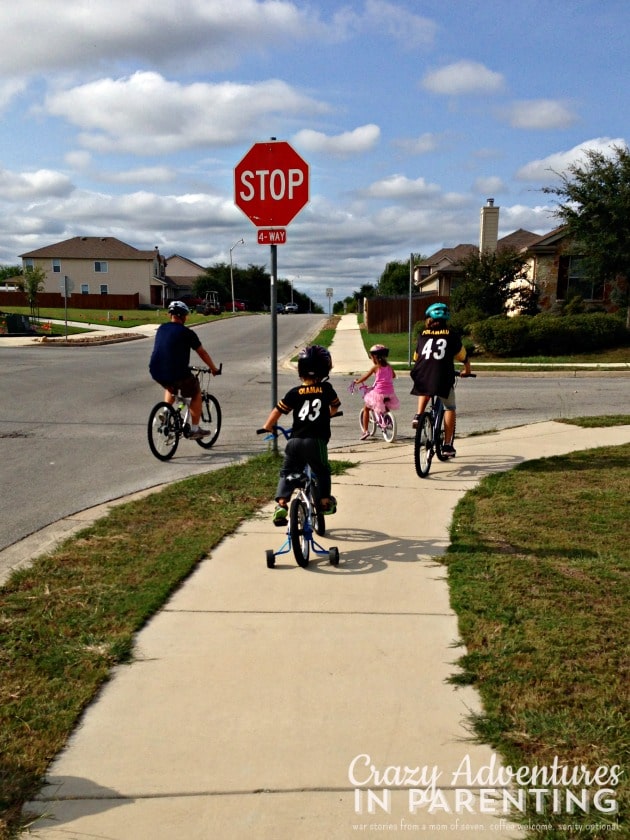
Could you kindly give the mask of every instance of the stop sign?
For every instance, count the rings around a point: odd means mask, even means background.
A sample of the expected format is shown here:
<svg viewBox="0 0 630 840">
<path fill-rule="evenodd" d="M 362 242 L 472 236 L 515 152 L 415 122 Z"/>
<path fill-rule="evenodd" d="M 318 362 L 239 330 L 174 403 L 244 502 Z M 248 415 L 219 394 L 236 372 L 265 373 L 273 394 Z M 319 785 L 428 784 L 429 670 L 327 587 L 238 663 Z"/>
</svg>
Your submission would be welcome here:
<svg viewBox="0 0 630 840">
<path fill-rule="evenodd" d="M 235 203 L 257 227 L 287 226 L 309 201 L 309 174 L 308 165 L 288 143 L 283 141 L 271 141 L 264 143 L 255 143 L 237 165 L 234 172 L 235 186 Z"/>
</svg>

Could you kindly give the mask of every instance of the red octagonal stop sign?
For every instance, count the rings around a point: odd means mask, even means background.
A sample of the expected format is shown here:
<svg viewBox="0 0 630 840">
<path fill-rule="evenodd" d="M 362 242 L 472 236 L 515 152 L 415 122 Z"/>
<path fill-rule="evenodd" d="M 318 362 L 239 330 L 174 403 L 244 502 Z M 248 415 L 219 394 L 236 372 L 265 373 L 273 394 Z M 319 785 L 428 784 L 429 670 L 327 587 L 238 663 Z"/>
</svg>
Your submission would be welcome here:
<svg viewBox="0 0 630 840">
<path fill-rule="evenodd" d="M 235 203 L 257 227 L 286 227 L 309 201 L 309 172 L 308 165 L 288 143 L 283 141 L 272 141 L 264 143 L 255 143 L 237 165 L 234 172 L 235 186 Z"/>
</svg>

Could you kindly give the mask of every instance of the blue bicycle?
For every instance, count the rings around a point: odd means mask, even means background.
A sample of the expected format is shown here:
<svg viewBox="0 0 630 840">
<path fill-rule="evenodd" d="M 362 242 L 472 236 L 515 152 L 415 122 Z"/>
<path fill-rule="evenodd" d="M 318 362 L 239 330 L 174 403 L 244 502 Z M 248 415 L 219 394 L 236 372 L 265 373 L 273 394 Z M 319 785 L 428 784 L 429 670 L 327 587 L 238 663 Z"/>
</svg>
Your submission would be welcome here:
<svg viewBox="0 0 630 840">
<path fill-rule="evenodd" d="M 319 498 L 319 489 L 316 477 L 308 464 L 301 473 L 292 474 L 286 477 L 292 488 L 292 493 L 289 505 L 288 527 L 285 540 L 278 551 L 266 550 L 267 568 L 274 568 L 277 556 L 292 551 L 298 565 L 305 569 L 309 565 L 311 550 L 315 554 L 328 556 L 330 565 L 339 566 L 339 549 L 335 546 L 326 549 L 315 540 L 313 535 L 323 536 L 325 532 L 325 515 L 320 511 Z M 275 425 L 273 434 L 264 429 L 257 430 L 257 434 L 267 434 L 266 439 L 271 439 L 282 434 L 286 439 L 290 439 L 290 431 Z"/>
</svg>

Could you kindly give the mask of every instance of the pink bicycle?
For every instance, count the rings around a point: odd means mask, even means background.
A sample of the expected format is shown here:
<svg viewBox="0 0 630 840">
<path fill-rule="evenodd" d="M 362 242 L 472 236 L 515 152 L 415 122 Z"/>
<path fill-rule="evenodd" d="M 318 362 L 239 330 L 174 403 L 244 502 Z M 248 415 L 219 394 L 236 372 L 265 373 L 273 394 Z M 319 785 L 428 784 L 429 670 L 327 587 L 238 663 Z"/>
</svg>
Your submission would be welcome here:
<svg viewBox="0 0 630 840">
<path fill-rule="evenodd" d="M 384 440 L 388 443 L 392 443 L 396 439 L 397 427 L 396 417 L 392 412 L 387 410 L 382 413 L 370 408 L 369 411 L 367 428 L 368 436 L 373 437 L 378 429 L 380 429 Z M 371 389 L 363 383 L 358 386 L 352 381 L 348 389 L 352 395 L 358 388 L 362 396 Z M 363 408 L 358 418 L 361 431 L 363 431 L 362 420 Z"/>
</svg>

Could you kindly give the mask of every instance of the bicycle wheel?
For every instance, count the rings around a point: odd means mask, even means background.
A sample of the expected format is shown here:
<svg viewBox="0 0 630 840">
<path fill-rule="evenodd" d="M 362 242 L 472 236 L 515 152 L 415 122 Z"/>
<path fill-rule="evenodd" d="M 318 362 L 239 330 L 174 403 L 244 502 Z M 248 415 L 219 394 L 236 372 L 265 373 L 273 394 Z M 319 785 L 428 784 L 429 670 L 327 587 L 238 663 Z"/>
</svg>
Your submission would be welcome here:
<svg viewBox="0 0 630 840">
<path fill-rule="evenodd" d="M 291 501 L 289 517 L 289 526 L 292 549 L 297 563 L 305 569 L 309 564 L 310 544 L 310 524 L 308 520 L 308 512 L 306 502 L 298 496 Z"/>
<path fill-rule="evenodd" d="M 376 424 L 374 418 L 373 412 L 370 410 L 368 417 L 369 417 L 368 421 L 367 430 L 369 436 L 373 436 L 375 432 L 376 428 Z M 363 410 L 359 414 L 359 424 L 360 430 L 363 434 L 364 429 L 362 424 L 363 422 Z"/>
<path fill-rule="evenodd" d="M 395 416 L 390 413 L 385 413 L 382 420 L 383 424 L 382 429 L 383 438 L 387 443 L 391 443 L 395 441 L 397 430 L 397 425 Z"/>
<path fill-rule="evenodd" d="M 217 399 L 212 394 L 206 393 L 202 397 L 202 406 L 201 423 L 202 427 L 210 430 L 211 434 L 204 438 L 198 439 L 197 442 L 202 448 L 209 449 L 216 441 L 220 433 L 222 417 L 220 405 Z"/>
<path fill-rule="evenodd" d="M 180 429 L 176 410 L 168 403 L 159 401 L 150 412 L 148 423 L 148 440 L 151 451 L 156 458 L 163 461 L 167 461 L 174 455 L 179 443 Z"/>
<path fill-rule="evenodd" d="M 432 424 L 430 413 L 424 412 L 420 418 L 416 430 L 414 450 L 414 458 L 416 471 L 419 477 L 426 477 L 429 472 L 433 455 Z"/>
</svg>

